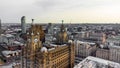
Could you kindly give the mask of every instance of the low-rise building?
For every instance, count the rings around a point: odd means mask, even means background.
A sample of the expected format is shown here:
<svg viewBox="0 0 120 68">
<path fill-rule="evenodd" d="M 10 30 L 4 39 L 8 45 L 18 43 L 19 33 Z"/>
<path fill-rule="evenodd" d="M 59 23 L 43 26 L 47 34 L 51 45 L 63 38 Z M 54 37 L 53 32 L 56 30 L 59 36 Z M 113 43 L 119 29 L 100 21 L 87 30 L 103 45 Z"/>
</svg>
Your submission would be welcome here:
<svg viewBox="0 0 120 68">
<path fill-rule="evenodd" d="M 89 33 L 88 37 L 92 39 L 96 39 L 96 43 L 103 44 L 106 42 L 106 34 L 102 33 Z"/>
<path fill-rule="evenodd" d="M 97 50 L 96 53 L 96 57 L 102 58 L 105 59 L 119 63 L 120 63 L 120 46 L 116 46 L 112 45 L 114 46 L 109 46 L 109 49 L 102 49 L 102 48 Z"/>
<path fill-rule="evenodd" d="M 120 46 L 120 36 L 115 36 L 113 37 L 107 38 L 106 43 L 106 45 L 111 46 Z"/>
<path fill-rule="evenodd" d="M 110 52 L 109 56 L 109 60 L 120 63 L 120 46 L 111 46 L 110 49 L 109 53 Z"/>
<path fill-rule="evenodd" d="M 75 41 L 75 62 L 77 63 L 81 60 L 87 57 L 88 56 L 95 56 L 95 53 L 97 48 L 95 43 L 86 42 L 80 41 Z"/>
<path fill-rule="evenodd" d="M 21 50 L 12 51 L 4 50 L 6 51 L 2 51 L 2 57 L 1 55 L 2 60 L 6 63 L 13 62 L 17 60 L 20 60 Z"/>
<path fill-rule="evenodd" d="M 96 53 L 96 57 L 97 57 L 109 60 L 109 49 L 97 49 Z"/>
</svg>

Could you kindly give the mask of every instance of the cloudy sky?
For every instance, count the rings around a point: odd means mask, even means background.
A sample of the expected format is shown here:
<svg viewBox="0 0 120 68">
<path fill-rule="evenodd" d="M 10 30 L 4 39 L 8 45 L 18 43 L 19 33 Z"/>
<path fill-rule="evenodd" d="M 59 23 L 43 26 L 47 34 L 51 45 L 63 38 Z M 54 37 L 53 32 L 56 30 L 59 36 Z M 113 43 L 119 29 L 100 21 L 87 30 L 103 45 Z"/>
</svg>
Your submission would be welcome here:
<svg viewBox="0 0 120 68">
<path fill-rule="evenodd" d="M 55 23 L 60 23 L 62 19 L 66 22 L 64 23 L 91 23 L 89 22 L 98 23 L 108 23 L 112 22 L 115 23 L 119 23 L 120 21 L 120 0 L 0 0 L 0 18 L 1 18 L 3 23 L 20 23 L 20 19 L 22 16 L 26 16 L 27 22 L 29 22 L 30 23 L 32 18 L 34 18 L 36 23 L 46 23 L 50 22 Z"/>
</svg>

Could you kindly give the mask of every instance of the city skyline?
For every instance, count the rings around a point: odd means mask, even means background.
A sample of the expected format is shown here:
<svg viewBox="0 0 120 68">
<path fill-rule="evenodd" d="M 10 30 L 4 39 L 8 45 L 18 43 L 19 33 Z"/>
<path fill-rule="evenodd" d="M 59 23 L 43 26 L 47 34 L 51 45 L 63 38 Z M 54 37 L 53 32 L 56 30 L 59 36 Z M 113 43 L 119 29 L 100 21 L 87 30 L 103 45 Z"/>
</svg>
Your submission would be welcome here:
<svg viewBox="0 0 120 68">
<path fill-rule="evenodd" d="M 62 18 L 64 21 L 65 19 L 65 23 L 120 23 L 120 13 L 119 15 L 120 10 L 118 9 L 120 9 L 119 5 L 120 1 L 118 0 L 86 0 L 50 0 L 52 1 L 48 0 L 10 0 L 12 1 L 4 0 L 0 0 L 0 7 L 1 11 L 0 13 L 0 17 L 2 21 L 2 23 L 20 23 L 20 17 L 25 16 L 27 17 L 27 22 L 31 23 L 31 19 L 34 18 L 36 23 L 46 23 L 50 22 L 55 23 L 61 23 Z"/>
<path fill-rule="evenodd" d="M 63 20 L 62 19 L 62 24 L 55 24 L 51 23 L 45 24 L 38 24 L 34 23 L 30 24 L 26 24 L 26 17 L 24 16 L 20 18 L 21 22 L 21 26 L 20 24 L 5 23 L 1 24 L 3 25 L 0 30 L 0 68 L 26 68 L 91 68 L 89 67 L 96 68 L 103 68 L 101 67 L 108 68 L 120 68 L 120 24 L 71 24 L 73 25 L 67 24 L 63 24 Z M 32 19 L 32 21 L 33 23 L 34 19 Z"/>
</svg>

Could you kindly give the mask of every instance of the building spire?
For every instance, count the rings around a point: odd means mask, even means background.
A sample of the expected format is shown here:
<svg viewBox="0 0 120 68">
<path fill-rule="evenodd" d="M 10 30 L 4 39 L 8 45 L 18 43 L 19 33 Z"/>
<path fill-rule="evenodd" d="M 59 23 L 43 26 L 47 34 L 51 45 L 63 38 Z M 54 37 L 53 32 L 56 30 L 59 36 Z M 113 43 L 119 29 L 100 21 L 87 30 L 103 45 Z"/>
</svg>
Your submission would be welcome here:
<svg viewBox="0 0 120 68">
<path fill-rule="evenodd" d="M 32 28 L 33 28 L 34 19 L 30 19 L 32 20 L 31 27 Z M 31 32 L 32 32 L 31 34 L 33 35 L 33 30 L 34 29 L 30 29 L 32 30 Z"/>
<path fill-rule="evenodd" d="M 65 20 L 62 20 L 62 26 L 64 21 Z"/>
<path fill-rule="evenodd" d="M 64 21 L 65 20 L 62 20 L 61 31 L 62 33 L 64 30 L 64 23 L 63 25 Z"/>
</svg>

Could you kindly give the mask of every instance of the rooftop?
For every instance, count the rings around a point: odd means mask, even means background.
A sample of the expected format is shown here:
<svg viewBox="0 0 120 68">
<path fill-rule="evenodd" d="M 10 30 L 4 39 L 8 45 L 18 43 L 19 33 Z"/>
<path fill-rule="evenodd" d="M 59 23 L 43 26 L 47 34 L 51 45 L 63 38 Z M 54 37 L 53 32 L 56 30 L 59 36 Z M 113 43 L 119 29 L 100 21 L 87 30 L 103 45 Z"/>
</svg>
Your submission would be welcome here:
<svg viewBox="0 0 120 68">
<path fill-rule="evenodd" d="M 81 62 L 75 66 L 73 67 L 76 68 L 110 68 L 108 67 L 116 68 L 120 68 L 120 64 L 115 62 L 110 61 L 102 59 L 95 57 L 89 56 Z"/>
<path fill-rule="evenodd" d="M 116 36 L 108 38 L 107 40 L 115 40 L 120 41 L 120 35 L 118 36 Z"/>
<path fill-rule="evenodd" d="M 77 40 L 77 43 L 80 44 L 84 44 L 95 45 L 96 43 L 91 42 L 81 41 Z"/>
<path fill-rule="evenodd" d="M 60 45 L 52 43 L 50 44 L 44 44 L 44 47 L 46 48 L 42 48 L 42 53 L 44 51 L 48 52 L 56 49 L 57 48 L 67 46 L 67 44 L 62 44 Z"/>
<path fill-rule="evenodd" d="M 9 53 L 10 54 L 17 53 L 17 52 L 21 52 L 21 50 L 12 51 L 6 50 L 1 52 L 3 53 L 2 54 L 6 57 L 10 57 Z"/>
</svg>

